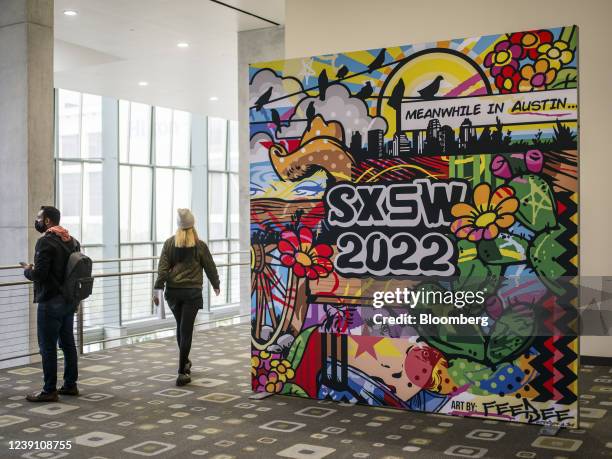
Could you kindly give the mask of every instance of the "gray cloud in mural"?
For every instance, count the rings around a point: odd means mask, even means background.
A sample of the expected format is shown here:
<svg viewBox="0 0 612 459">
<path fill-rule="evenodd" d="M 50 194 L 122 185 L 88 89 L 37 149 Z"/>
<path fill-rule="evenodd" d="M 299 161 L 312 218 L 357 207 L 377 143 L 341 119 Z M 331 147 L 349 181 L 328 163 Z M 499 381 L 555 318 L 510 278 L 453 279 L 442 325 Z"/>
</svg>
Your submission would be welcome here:
<svg viewBox="0 0 612 459">
<path fill-rule="evenodd" d="M 296 79 L 292 77 L 284 78 L 280 77 L 273 71 L 269 69 L 263 69 L 255 74 L 252 79 L 250 85 L 249 105 L 253 106 L 256 100 L 268 90 L 272 86 L 272 92 L 270 96 L 270 100 L 286 97 L 289 94 L 301 92 L 303 88 L 300 82 Z M 289 101 L 286 99 L 264 105 L 266 109 L 270 109 L 276 107 L 286 107 Z"/>
<path fill-rule="evenodd" d="M 354 131 L 360 131 L 363 139 L 367 139 L 367 132 L 371 130 L 380 129 L 387 132 L 387 121 L 381 117 L 369 117 L 367 105 L 362 99 L 352 96 L 347 88 L 340 84 L 333 84 L 327 88 L 325 100 L 321 101 L 318 97 L 307 97 L 301 100 L 297 106 L 292 119 L 305 119 L 307 106 L 313 101 L 316 114 L 320 114 L 328 122 L 334 120 L 343 124 L 346 144 L 350 142 L 350 137 Z M 306 121 L 292 121 L 288 126 L 283 126 L 277 134 L 277 138 L 301 137 L 306 127 Z"/>
<path fill-rule="evenodd" d="M 260 142 L 273 142 L 272 137 L 266 133 L 261 132 L 254 135 L 253 136 L 250 141 L 250 162 L 256 162 L 269 161 L 268 149 Z"/>
</svg>

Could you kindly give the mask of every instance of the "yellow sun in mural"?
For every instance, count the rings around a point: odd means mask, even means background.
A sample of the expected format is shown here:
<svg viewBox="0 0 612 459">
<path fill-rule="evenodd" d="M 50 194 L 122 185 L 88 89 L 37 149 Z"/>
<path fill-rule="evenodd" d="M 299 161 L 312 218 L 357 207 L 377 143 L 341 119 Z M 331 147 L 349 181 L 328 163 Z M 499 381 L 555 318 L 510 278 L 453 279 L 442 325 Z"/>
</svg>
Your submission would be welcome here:
<svg viewBox="0 0 612 459">
<path fill-rule="evenodd" d="M 396 132 L 396 123 L 395 110 L 388 105 L 388 98 L 399 81 L 403 80 L 405 86 L 404 97 L 421 97 L 419 92 L 426 88 L 438 79 L 439 87 L 435 93 L 435 97 L 459 97 L 485 95 L 491 92 L 487 77 L 479 71 L 476 63 L 470 62 L 469 58 L 449 50 L 436 50 L 418 55 L 399 65 L 388 77 L 382 90 L 377 109 L 378 113 L 386 119 L 389 125 L 389 132 Z"/>
</svg>

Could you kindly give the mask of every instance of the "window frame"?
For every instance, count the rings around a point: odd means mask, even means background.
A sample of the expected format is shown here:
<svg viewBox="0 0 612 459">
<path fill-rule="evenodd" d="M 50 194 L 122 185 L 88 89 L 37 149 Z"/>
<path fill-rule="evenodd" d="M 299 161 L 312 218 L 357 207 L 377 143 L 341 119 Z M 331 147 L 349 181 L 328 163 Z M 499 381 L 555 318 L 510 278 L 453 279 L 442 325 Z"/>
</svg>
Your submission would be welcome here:
<svg viewBox="0 0 612 459">
<path fill-rule="evenodd" d="M 54 202 L 59 208 L 61 205 L 61 197 L 59 194 L 60 175 L 61 165 L 70 163 L 79 165 L 79 187 L 80 195 L 79 218 L 79 239 L 83 239 L 84 186 L 85 178 L 85 164 L 98 164 L 103 167 L 103 157 L 83 157 L 83 96 L 86 94 L 102 98 L 102 96 L 58 88 L 54 88 L 54 151 L 53 156 L 54 166 Z M 78 157 L 60 157 L 60 91 L 76 93 L 79 97 L 78 124 L 78 146 L 79 152 Z M 103 242 L 95 242 L 89 243 L 81 241 L 81 247 L 85 249 L 89 247 L 104 247 Z"/>
<path fill-rule="evenodd" d="M 210 306 L 211 310 L 221 309 L 229 305 L 233 304 L 232 300 L 231 275 L 233 262 L 232 260 L 234 253 L 231 248 L 234 244 L 239 245 L 239 234 L 232 238 L 231 219 L 231 180 L 232 176 L 236 177 L 239 184 L 239 172 L 231 170 L 230 144 L 231 146 L 231 131 L 230 131 L 232 120 L 224 119 L 225 139 L 225 163 L 223 169 L 215 169 L 209 167 L 207 171 L 209 184 L 211 181 L 211 174 L 224 174 L 227 186 L 227 193 L 225 205 L 225 234 L 223 238 L 209 238 L 209 244 L 222 243 L 226 243 L 228 249 L 223 253 L 215 254 L 224 259 L 223 263 L 227 265 L 222 267 L 226 274 L 226 285 L 222 294 L 224 299 L 223 303 L 213 306 L 212 300 Z M 207 143 L 207 163 L 210 164 L 209 157 L 210 147 Z M 209 192 L 208 200 L 209 206 L 209 216 L 208 221 L 210 221 L 210 204 L 211 196 Z M 239 189 L 236 192 L 239 198 Z M 211 296 L 211 300 L 215 298 Z M 212 287 L 208 289 L 211 291 Z"/>
</svg>

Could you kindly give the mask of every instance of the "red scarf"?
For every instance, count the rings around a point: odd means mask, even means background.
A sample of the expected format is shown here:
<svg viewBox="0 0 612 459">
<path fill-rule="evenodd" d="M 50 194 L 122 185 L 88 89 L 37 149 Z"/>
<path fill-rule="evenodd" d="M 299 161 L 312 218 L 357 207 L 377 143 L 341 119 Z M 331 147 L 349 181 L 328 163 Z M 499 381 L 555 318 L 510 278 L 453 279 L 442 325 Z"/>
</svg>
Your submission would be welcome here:
<svg viewBox="0 0 612 459">
<path fill-rule="evenodd" d="M 64 228 L 58 225 L 57 225 L 47 229 L 45 233 L 51 233 L 55 234 L 60 237 L 63 242 L 68 242 L 72 239 L 67 229 Z"/>
</svg>

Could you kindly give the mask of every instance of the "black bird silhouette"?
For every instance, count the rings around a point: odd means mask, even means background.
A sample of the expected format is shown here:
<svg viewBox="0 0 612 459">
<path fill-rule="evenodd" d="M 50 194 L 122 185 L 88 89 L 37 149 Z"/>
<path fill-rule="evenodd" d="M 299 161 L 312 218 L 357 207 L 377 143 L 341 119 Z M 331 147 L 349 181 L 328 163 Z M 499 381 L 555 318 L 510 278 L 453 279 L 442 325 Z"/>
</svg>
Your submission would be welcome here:
<svg viewBox="0 0 612 459">
<path fill-rule="evenodd" d="M 276 127 L 277 132 L 281 127 L 282 125 L 279 113 L 278 112 L 276 109 L 272 109 L 271 112 L 272 120 Z"/>
<path fill-rule="evenodd" d="M 440 88 L 440 84 L 443 79 L 442 75 L 438 75 L 430 84 L 423 88 L 417 91 L 423 99 L 434 99 L 436 94 Z"/>
<path fill-rule="evenodd" d="M 318 78 L 319 96 L 320 100 L 324 101 L 325 99 L 325 95 L 327 88 L 329 85 L 329 80 L 325 69 L 323 69 Z"/>
<path fill-rule="evenodd" d="M 315 114 L 314 101 L 311 101 L 307 107 L 306 112 L 307 123 L 307 127 L 306 129 L 307 131 L 310 127 L 311 123 L 315 116 Z"/>
<path fill-rule="evenodd" d="M 369 80 L 366 83 L 355 96 L 365 101 L 368 98 L 373 94 L 373 88 Z"/>
<path fill-rule="evenodd" d="M 341 79 L 345 77 L 348 74 L 349 70 L 347 66 L 345 65 L 343 65 L 337 72 L 336 77 L 337 79 Z"/>
<path fill-rule="evenodd" d="M 394 88 L 390 97 L 388 100 L 388 105 L 393 108 L 397 111 L 401 109 L 401 104 L 405 89 L 405 85 L 402 79 L 400 79 Z"/>
<path fill-rule="evenodd" d="M 271 95 L 272 95 L 273 87 L 270 87 L 256 100 L 254 105 L 257 111 L 260 111 L 263 107 L 263 106 L 267 104 L 270 99 Z"/>
<path fill-rule="evenodd" d="M 386 48 L 383 48 L 376 57 L 368 66 L 368 71 L 371 72 L 375 70 L 381 66 L 384 62 L 385 58 Z"/>
</svg>

